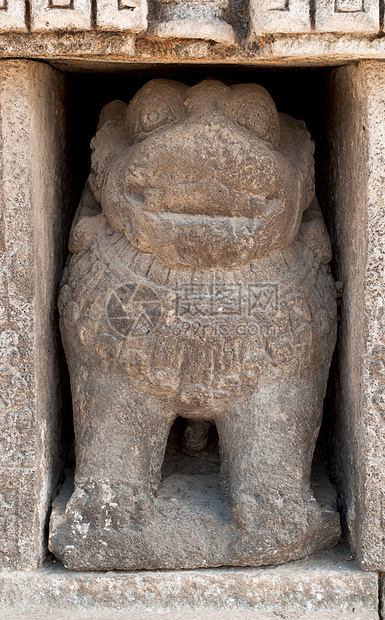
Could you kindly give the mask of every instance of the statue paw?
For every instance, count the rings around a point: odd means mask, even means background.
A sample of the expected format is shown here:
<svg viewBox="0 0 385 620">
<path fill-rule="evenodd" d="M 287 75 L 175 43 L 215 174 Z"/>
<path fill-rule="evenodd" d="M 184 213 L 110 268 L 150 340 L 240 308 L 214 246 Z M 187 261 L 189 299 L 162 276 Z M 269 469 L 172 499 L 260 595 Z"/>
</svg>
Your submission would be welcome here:
<svg viewBox="0 0 385 620">
<path fill-rule="evenodd" d="M 237 528 L 246 529 L 258 527 L 258 522 L 263 511 L 263 503 L 260 496 L 246 493 L 241 493 L 236 498 L 232 497 L 232 521 Z"/>
<path fill-rule="evenodd" d="M 265 497 L 261 495 L 250 493 L 238 493 L 236 498 L 232 497 L 232 522 L 236 528 L 255 532 L 259 531 L 261 535 L 261 541 L 265 540 L 266 544 L 279 545 L 291 545 L 297 541 L 305 539 L 312 535 L 322 524 L 323 517 L 321 508 L 314 498 L 303 500 L 302 498 L 288 496 L 281 494 L 274 496 Z"/>
<path fill-rule="evenodd" d="M 91 529 L 114 529 L 118 531 L 133 524 L 143 525 L 150 520 L 153 514 L 153 499 L 140 488 L 131 486 L 102 481 L 85 483 L 80 486 L 76 486 L 75 490 L 67 504 L 65 513 L 67 522 L 71 521 L 75 530 L 85 534 Z"/>
</svg>

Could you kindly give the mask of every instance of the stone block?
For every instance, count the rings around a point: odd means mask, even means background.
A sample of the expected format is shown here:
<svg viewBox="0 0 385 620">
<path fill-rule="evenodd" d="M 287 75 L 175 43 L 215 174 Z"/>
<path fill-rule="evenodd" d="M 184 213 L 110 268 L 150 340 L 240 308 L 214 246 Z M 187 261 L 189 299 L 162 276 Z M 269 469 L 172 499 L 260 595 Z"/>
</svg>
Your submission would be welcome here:
<svg viewBox="0 0 385 620">
<path fill-rule="evenodd" d="M 337 611 L 333 612 L 289 612 L 285 611 L 283 616 L 282 610 L 268 612 L 264 611 L 233 611 L 214 611 L 202 608 L 190 611 L 165 612 L 160 611 L 155 616 L 146 610 L 137 612 L 125 611 L 108 611 L 108 620 L 153 620 L 157 618 L 161 620 L 277 620 L 351 620 L 357 616 L 357 620 L 378 620 L 378 615 L 373 612 L 364 612 L 352 617 L 352 612 Z M 74 613 L 69 611 L 44 612 L 44 620 L 106 620 L 106 611 L 78 611 Z M 11 610 L 4 610 L 1 620 L 42 620 L 41 612 L 26 611 L 18 612 Z"/>
<path fill-rule="evenodd" d="M 158 0 L 157 5 L 156 26 L 151 30 L 152 34 L 160 38 L 193 39 L 210 40 L 227 45 L 233 45 L 236 41 L 235 33 L 229 21 L 230 7 L 229 0 L 208 0 L 201 2 L 197 0 L 190 1 L 180 0 Z"/>
<path fill-rule="evenodd" d="M 31 0 L 31 27 L 32 31 L 62 30 L 89 30 L 92 28 L 91 17 L 91 0 Z"/>
<path fill-rule="evenodd" d="M 112 0 L 98 0 L 97 5 L 97 25 L 99 29 L 106 30 L 126 30 L 134 32 L 140 32 L 147 29 L 147 4 L 146 0 Z"/>
<path fill-rule="evenodd" d="M 324 32 L 357 33 L 366 33 L 377 32 L 379 28 L 380 9 L 378 0 L 316 0 L 315 25 L 317 31 Z"/>
<path fill-rule="evenodd" d="M 375 62 L 364 62 L 354 66 L 332 70 L 329 86 L 327 136 L 328 164 L 325 168 L 324 185 L 330 188 L 321 203 L 329 210 L 328 220 L 334 248 L 336 277 L 344 283 L 336 374 L 333 380 L 335 392 L 335 426 L 333 430 L 335 459 L 335 473 L 345 511 L 353 549 L 363 567 L 369 570 L 385 570 L 385 548 L 384 529 L 385 507 L 385 377 L 384 355 L 385 306 L 384 301 L 385 263 L 385 179 L 384 175 L 385 155 L 385 66 Z"/>
<path fill-rule="evenodd" d="M 25 4 L 24 0 L 0 0 L 0 32 L 7 31 L 22 32 L 27 30 L 25 19 Z"/>
<path fill-rule="evenodd" d="M 250 0 L 251 36 L 258 36 L 267 33 L 297 33 L 310 31 L 310 6 L 308 0 Z"/>
<path fill-rule="evenodd" d="M 68 571 L 59 565 L 47 565 L 39 571 L 0 571 L 0 617 L 25 620 L 30 616 L 37 619 L 53 617 L 57 620 L 109 619 L 140 620 L 157 618 L 171 620 L 278 620 L 378 620 L 378 574 L 359 570 L 346 550 L 338 549 L 312 558 L 282 566 L 255 569 L 247 568 L 222 568 L 184 571 L 88 572 L 81 573 Z"/>
<path fill-rule="evenodd" d="M 379 599 L 380 597 L 379 604 L 379 614 L 380 620 L 383 620 L 385 617 L 385 576 L 383 573 L 381 576 L 380 574 L 380 578 Z"/>
<path fill-rule="evenodd" d="M 50 495 L 57 481 L 58 453 L 57 412 L 60 406 L 59 369 L 57 359 L 57 340 L 53 314 L 57 281 L 63 255 L 61 240 L 66 202 L 61 187 L 65 157 L 65 128 L 63 102 L 64 84 L 62 75 L 46 65 L 29 61 L 0 61 L 0 176 L 1 189 L 0 320 L 0 567 L 33 567 L 39 565 L 44 556 L 44 528 Z"/>
</svg>

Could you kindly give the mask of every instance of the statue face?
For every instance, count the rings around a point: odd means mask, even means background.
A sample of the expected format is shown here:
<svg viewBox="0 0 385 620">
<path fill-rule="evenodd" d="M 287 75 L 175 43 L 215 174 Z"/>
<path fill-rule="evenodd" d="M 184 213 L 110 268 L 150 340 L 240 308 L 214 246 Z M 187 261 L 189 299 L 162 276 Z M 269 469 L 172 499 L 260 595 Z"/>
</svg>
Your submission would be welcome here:
<svg viewBox="0 0 385 620">
<path fill-rule="evenodd" d="M 94 143 L 93 172 L 91 184 L 111 225 L 125 234 L 132 245 L 143 251 L 151 253 L 167 266 L 198 268 L 238 268 L 277 249 L 287 246 L 296 236 L 303 212 L 309 205 L 313 195 L 313 164 L 311 139 L 303 124 L 278 113 L 273 101 L 263 88 L 254 84 L 242 84 L 230 87 L 216 81 L 206 81 L 190 88 L 180 83 L 163 80 L 153 80 L 144 86 L 125 109 L 119 108 L 120 119 L 113 131 L 107 130 L 111 120 L 103 125 Z"/>
</svg>

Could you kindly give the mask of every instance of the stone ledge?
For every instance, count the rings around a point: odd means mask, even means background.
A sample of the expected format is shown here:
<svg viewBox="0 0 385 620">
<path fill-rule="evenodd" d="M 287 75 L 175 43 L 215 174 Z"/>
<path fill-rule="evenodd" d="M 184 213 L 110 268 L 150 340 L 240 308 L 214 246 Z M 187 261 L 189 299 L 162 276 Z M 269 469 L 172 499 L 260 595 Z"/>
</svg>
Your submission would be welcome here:
<svg viewBox="0 0 385 620">
<path fill-rule="evenodd" d="M 346 613 L 338 611 L 334 612 L 290 612 L 279 610 L 274 612 L 246 611 L 213 611 L 200 609 L 189 612 L 148 612 L 144 611 L 138 612 L 114 611 L 108 613 L 108 620 L 156 620 L 157 617 L 161 620 L 374 620 L 378 620 L 378 614 L 371 612 Z M 1 616 L 2 620 L 106 620 L 105 612 L 84 611 L 50 612 L 24 612 L 19 613 L 9 609 Z"/>
<path fill-rule="evenodd" d="M 0 571 L 0 617 L 5 618 L 46 618 L 49 612 L 55 620 L 98 618 L 95 613 L 100 612 L 100 618 L 105 618 L 102 611 L 116 612 L 116 618 L 123 617 L 118 612 L 124 610 L 125 620 L 158 616 L 171 619 L 213 618 L 235 618 L 242 613 L 242 619 L 252 618 L 268 620 L 282 617 L 289 620 L 302 618 L 337 619 L 378 620 L 378 573 L 361 571 L 350 558 L 347 551 L 339 548 L 331 552 L 320 554 L 308 559 L 276 567 L 258 568 L 226 568 L 174 571 L 98 572 L 72 572 L 53 562 L 36 571 Z"/>
<path fill-rule="evenodd" d="M 0 31 L 9 32 L 38 31 L 85 31 L 95 29 L 99 31 L 115 31 L 139 33 L 148 31 L 154 36 L 160 38 L 195 38 L 232 44 L 236 38 L 236 34 L 231 23 L 229 4 L 214 0 L 198 3 L 199 11 L 193 10 L 185 0 L 158 0 L 156 14 L 147 19 L 147 0 L 136 0 L 126 3 L 122 0 L 95 0 L 92 7 L 91 0 L 10 0 L 0 5 Z M 251 0 L 250 5 L 251 28 L 249 34 L 252 39 L 264 34 L 308 32 L 312 30 L 327 32 L 377 33 L 381 27 L 380 13 L 384 12 L 379 0 L 345 0 L 333 2 L 329 0 L 265 0 Z M 248 28 L 246 19 L 239 33 L 243 38 Z"/>
<path fill-rule="evenodd" d="M 67 33 L 63 32 L 53 33 L 0 34 L 0 58 L 20 58 L 37 59 L 51 61 L 54 66 L 65 71 L 104 71 L 111 72 L 126 71 L 136 66 L 177 63 L 230 64 L 253 66 L 328 66 L 365 59 L 374 60 L 385 60 L 385 36 L 367 36 L 306 33 L 299 35 L 271 35 L 260 38 L 258 42 L 238 44 L 231 46 L 200 40 L 187 40 L 155 41 L 146 37 L 136 38 L 130 34 L 116 32 L 100 33 L 92 31 Z"/>
</svg>

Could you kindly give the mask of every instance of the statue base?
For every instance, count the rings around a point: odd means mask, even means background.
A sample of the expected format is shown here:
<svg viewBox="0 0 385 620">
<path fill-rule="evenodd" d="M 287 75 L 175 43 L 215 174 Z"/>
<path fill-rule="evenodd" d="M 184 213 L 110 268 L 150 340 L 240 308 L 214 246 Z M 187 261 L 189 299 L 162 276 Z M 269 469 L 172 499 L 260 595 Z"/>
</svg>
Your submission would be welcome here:
<svg viewBox="0 0 385 620">
<path fill-rule="evenodd" d="M 294 530 L 291 538 L 286 524 L 280 540 L 278 523 L 273 529 L 257 527 L 240 528 L 231 521 L 231 503 L 220 491 L 217 464 L 209 453 L 204 453 L 194 458 L 183 456 L 176 465 L 169 463 L 155 501 L 153 517 L 143 524 L 133 524 L 118 531 L 111 527 L 92 528 L 84 524 L 80 526 L 66 520 L 65 509 L 73 490 L 73 477 L 68 477 L 59 495 L 54 502 L 50 526 L 49 548 L 68 569 L 79 570 L 191 569 L 200 567 L 277 565 L 292 560 L 298 560 L 337 543 L 340 536 L 339 516 L 336 510 L 336 493 L 323 469 L 313 472 L 312 487 L 315 496 L 322 509 L 320 518 L 299 536 Z"/>
</svg>

